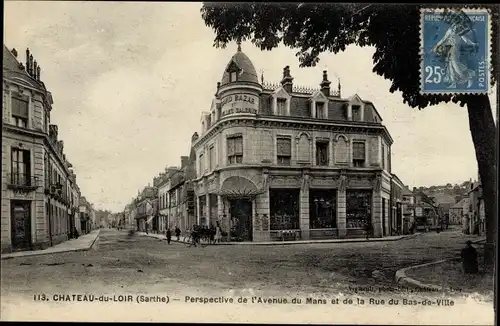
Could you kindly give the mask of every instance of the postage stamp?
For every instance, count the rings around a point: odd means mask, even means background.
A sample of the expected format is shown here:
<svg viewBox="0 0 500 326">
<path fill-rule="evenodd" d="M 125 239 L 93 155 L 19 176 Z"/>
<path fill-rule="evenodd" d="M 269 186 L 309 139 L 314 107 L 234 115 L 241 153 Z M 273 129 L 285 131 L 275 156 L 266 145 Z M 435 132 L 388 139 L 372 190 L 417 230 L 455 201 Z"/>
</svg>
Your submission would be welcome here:
<svg viewBox="0 0 500 326">
<path fill-rule="evenodd" d="M 491 17 L 488 9 L 421 9 L 421 31 L 420 35 L 421 49 L 421 59 L 420 86 L 422 94 L 486 94 L 490 89 L 491 45 Z"/>
</svg>

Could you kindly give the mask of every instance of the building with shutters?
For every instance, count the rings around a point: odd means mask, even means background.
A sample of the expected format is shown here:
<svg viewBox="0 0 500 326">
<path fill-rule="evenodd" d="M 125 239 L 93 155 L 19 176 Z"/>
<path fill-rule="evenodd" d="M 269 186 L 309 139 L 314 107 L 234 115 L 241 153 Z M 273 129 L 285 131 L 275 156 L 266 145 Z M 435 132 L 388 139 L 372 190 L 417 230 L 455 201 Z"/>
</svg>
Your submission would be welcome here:
<svg viewBox="0 0 500 326">
<path fill-rule="evenodd" d="M 373 226 L 373 237 L 382 237 L 390 234 L 391 188 L 391 146 L 393 141 L 373 103 L 355 94 L 342 98 L 340 84 L 333 90 L 326 71 L 319 78 L 319 88 L 313 89 L 296 86 L 289 67 L 284 67 L 281 83 L 276 84 L 266 83 L 261 75 L 260 82 L 254 66 L 238 44 L 238 49 L 224 69 L 209 111 L 202 113 L 200 135 L 192 144 L 195 155 L 196 174 L 192 181 L 196 200 L 197 223 L 207 225 L 219 222 L 229 241 L 258 241 L 363 237 L 367 225 Z"/>
<path fill-rule="evenodd" d="M 1 224 L 1 248 L 3 252 L 44 248 L 64 241 L 73 236 L 75 228 L 79 230 L 78 204 L 80 192 L 72 166 L 64 153 L 64 142 L 58 138 L 58 126 L 49 123 L 54 99 L 41 80 L 41 69 L 27 48 L 26 53 L 26 60 L 24 64 L 17 59 L 18 53 L 14 48 L 11 52 L 4 44 L 3 51 L 2 157 L 2 201 Z"/>
</svg>

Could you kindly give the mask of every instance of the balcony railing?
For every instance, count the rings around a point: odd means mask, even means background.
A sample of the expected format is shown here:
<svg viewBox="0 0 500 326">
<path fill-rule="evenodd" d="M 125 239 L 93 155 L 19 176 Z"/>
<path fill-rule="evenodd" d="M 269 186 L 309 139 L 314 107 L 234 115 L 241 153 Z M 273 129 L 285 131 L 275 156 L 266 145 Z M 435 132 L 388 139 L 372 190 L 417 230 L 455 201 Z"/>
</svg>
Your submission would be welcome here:
<svg viewBox="0 0 500 326">
<path fill-rule="evenodd" d="M 7 176 L 7 186 L 9 189 L 29 191 L 32 191 L 39 187 L 39 181 L 38 177 L 32 176 L 27 173 L 8 173 Z"/>
</svg>

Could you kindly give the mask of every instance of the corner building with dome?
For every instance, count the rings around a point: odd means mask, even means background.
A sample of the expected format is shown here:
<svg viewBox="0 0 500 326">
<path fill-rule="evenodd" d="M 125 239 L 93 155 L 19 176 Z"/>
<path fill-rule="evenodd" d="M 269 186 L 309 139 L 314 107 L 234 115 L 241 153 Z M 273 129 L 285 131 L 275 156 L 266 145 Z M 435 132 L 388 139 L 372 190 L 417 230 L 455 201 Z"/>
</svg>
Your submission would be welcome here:
<svg viewBox="0 0 500 326">
<path fill-rule="evenodd" d="M 373 103 L 362 99 L 356 94 L 342 99 L 340 85 L 332 89 L 326 71 L 318 78 L 321 82 L 317 90 L 295 86 L 289 66 L 284 68 L 281 83 L 273 85 L 260 81 L 252 62 L 242 51 L 239 43 L 237 52 L 231 58 L 224 71 L 209 112 L 203 112 L 201 121 L 202 131 L 193 135 L 192 150 L 195 154 L 196 177 L 191 181 L 194 189 L 197 224 L 206 225 L 220 223 L 224 235 L 228 241 L 275 241 L 366 237 L 366 229 L 372 229 L 372 237 L 382 237 L 390 235 L 395 224 L 391 210 L 391 146 L 393 141 Z"/>
</svg>

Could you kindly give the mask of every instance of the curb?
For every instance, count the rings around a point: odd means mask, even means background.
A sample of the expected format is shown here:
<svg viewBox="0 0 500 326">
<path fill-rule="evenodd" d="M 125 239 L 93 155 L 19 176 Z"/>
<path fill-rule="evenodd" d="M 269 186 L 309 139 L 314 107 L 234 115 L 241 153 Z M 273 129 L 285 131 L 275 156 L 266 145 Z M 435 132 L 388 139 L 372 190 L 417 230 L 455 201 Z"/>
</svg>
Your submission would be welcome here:
<svg viewBox="0 0 500 326">
<path fill-rule="evenodd" d="M 374 238 L 367 240 L 363 238 L 359 239 L 350 239 L 340 240 L 336 239 L 328 240 L 322 240 L 318 241 L 316 240 L 294 241 L 278 241 L 270 243 L 268 242 L 254 242 L 250 243 L 232 242 L 224 242 L 216 244 L 211 244 L 210 246 L 251 246 L 265 246 L 288 245 L 318 244 L 335 243 L 361 243 L 384 242 L 391 242 L 410 239 L 424 233 L 416 233 L 409 235 L 405 236 L 401 236 L 398 238 L 393 238 L 389 239 L 385 238 Z M 140 234 L 140 236 L 144 236 L 157 239 L 166 241 L 165 237 L 161 238 L 153 235 Z M 189 243 L 184 241 L 171 239 L 171 242 L 185 244 Z"/>
<path fill-rule="evenodd" d="M 437 261 L 420 264 L 407 267 L 397 270 L 395 274 L 395 281 L 397 284 L 408 285 L 419 288 L 424 289 L 429 289 L 435 291 L 441 291 L 444 289 L 441 286 L 432 284 L 426 284 L 419 281 L 415 279 L 411 278 L 406 275 L 406 272 L 410 270 L 419 268 L 438 264 L 451 261 L 455 261 L 460 258 L 448 258 L 446 259 L 442 259 Z M 472 241 L 472 243 L 476 244 L 486 240 L 484 239 L 486 238 Z"/>
<path fill-rule="evenodd" d="M 73 252 L 88 251 L 94 248 L 95 245 L 98 244 L 98 239 L 100 239 L 100 229 L 99 229 L 96 236 L 87 247 L 71 249 L 64 250 L 58 251 L 47 251 L 43 250 L 37 251 L 29 251 L 23 252 L 27 254 L 16 256 L 2 255 L 0 258 L 0 260 L 4 260 L 11 259 L 29 257 L 47 255 L 52 254 L 56 254 L 69 252 Z M 95 250 L 97 250 L 98 245 L 97 245 Z M 47 248 L 48 249 L 51 247 Z"/>
</svg>

